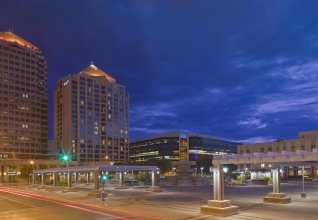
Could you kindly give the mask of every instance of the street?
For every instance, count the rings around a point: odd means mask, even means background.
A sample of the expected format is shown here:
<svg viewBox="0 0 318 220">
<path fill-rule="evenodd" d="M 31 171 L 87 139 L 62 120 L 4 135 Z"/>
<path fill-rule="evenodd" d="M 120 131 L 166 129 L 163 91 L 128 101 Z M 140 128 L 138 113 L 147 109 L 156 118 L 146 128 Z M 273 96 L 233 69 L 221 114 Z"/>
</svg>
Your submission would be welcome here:
<svg viewBox="0 0 318 220">
<path fill-rule="evenodd" d="M 34 219 L 43 220 L 70 220 L 74 219 L 79 220 L 92 220 L 96 219 L 100 220 L 107 219 L 119 219 L 123 220 L 134 219 L 142 219 L 142 218 L 133 216 L 129 216 L 125 213 L 120 213 L 112 211 L 107 211 L 99 209 L 95 207 L 86 206 L 82 204 L 55 200 L 46 198 L 42 196 L 35 193 L 29 192 L 22 190 L 0 187 L 0 219 L 7 220 L 12 220 L 10 219 L 19 220 L 36 220 Z"/>
</svg>

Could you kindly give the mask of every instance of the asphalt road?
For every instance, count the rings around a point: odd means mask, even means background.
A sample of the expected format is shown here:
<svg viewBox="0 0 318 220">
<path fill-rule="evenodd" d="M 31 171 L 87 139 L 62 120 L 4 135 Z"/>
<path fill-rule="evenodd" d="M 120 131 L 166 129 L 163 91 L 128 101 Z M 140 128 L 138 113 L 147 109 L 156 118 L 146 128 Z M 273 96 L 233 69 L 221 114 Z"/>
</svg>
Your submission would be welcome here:
<svg viewBox="0 0 318 220">
<path fill-rule="evenodd" d="M 134 216 L 130 216 L 126 214 L 121 213 L 117 213 L 113 211 L 107 211 L 83 205 L 77 203 L 73 203 L 62 201 L 55 200 L 46 198 L 40 195 L 35 194 L 24 191 L 0 187 L 0 220 L 69 220 L 95 220 L 118 219 L 122 220 L 135 219 L 143 219 Z"/>
</svg>

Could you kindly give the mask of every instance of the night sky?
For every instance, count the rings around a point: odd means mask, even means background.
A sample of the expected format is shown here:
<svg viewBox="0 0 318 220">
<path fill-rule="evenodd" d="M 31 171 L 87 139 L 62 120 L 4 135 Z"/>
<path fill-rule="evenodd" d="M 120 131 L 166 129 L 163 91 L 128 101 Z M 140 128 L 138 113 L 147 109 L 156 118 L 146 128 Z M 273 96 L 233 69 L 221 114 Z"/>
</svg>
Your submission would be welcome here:
<svg viewBox="0 0 318 220">
<path fill-rule="evenodd" d="M 47 0 L 29 1 L 0 0 L 0 31 L 7 31 L 13 27 L 13 32 L 39 47 L 48 61 L 49 129 L 49 138 L 53 139 L 53 91 L 59 78 L 66 75 L 78 73 L 93 61 L 95 65 L 117 79 L 118 83 L 125 85 L 130 95 L 131 122 L 130 133 L 132 139 L 175 130 L 188 131 L 219 136 L 224 139 L 245 142 L 259 142 L 281 138 L 287 139 L 296 138 L 299 131 L 314 130 L 318 128 L 318 1 L 279 1 L 207 0 L 193 1 L 179 0 L 96 0 L 92 1 L 68 0 L 51 1 Z"/>
</svg>

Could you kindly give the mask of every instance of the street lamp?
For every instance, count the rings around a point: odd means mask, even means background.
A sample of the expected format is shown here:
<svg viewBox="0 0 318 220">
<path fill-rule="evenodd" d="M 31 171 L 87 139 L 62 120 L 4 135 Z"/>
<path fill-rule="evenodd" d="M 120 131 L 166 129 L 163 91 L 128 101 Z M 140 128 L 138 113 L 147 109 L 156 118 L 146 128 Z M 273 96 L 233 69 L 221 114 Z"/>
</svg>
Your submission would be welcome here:
<svg viewBox="0 0 318 220">
<path fill-rule="evenodd" d="M 200 168 L 201 172 L 201 178 L 203 175 L 203 169 L 205 168 L 202 167 Z"/>
<path fill-rule="evenodd" d="M 228 172 L 228 168 L 226 167 L 223 168 L 224 173 L 227 173 Z"/>
</svg>

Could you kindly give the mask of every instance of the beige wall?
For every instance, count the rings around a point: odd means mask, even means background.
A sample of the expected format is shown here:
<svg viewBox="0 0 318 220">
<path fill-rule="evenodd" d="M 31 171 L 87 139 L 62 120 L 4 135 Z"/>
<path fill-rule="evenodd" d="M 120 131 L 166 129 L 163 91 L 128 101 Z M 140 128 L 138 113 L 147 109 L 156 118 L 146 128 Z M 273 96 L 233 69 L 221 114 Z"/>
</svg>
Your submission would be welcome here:
<svg viewBox="0 0 318 220">
<path fill-rule="evenodd" d="M 238 145 L 237 152 L 239 154 L 245 154 L 262 153 L 275 152 L 290 151 L 294 152 L 298 150 L 312 151 L 313 148 L 318 148 L 318 131 L 311 131 L 307 132 L 300 132 L 298 137 L 302 137 L 302 139 L 290 140 L 279 140 L 271 142 L 260 143 L 248 144 Z M 257 164 L 245 164 L 241 166 L 243 168 L 248 167 L 257 169 L 262 168 L 270 168 L 271 164 L 263 164 L 265 165 Z"/>
</svg>

